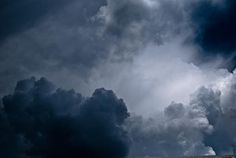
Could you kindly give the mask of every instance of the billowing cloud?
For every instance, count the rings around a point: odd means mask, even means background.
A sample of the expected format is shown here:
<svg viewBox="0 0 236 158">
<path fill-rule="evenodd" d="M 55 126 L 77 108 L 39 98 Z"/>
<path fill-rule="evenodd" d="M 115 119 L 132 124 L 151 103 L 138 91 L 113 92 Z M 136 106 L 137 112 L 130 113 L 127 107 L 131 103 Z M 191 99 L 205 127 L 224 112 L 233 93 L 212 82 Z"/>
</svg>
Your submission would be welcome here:
<svg viewBox="0 0 236 158">
<path fill-rule="evenodd" d="M 234 102 L 235 85 L 236 81 L 235 73 L 228 73 L 228 75 L 219 80 L 216 84 L 212 84 L 207 87 L 201 87 L 191 95 L 189 103 L 185 104 L 173 102 L 169 105 L 160 110 L 150 117 L 141 114 L 129 113 L 123 100 L 116 97 L 112 91 L 101 88 L 96 90 L 91 97 L 84 97 L 80 94 L 72 90 L 55 89 L 55 86 L 44 78 L 37 80 L 33 78 L 19 81 L 16 86 L 13 94 L 3 97 L 3 105 L 1 109 L 0 122 L 1 134 L 0 138 L 1 154 L 7 158 L 17 157 L 21 158 L 30 157 L 41 157 L 45 158 L 64 157 L 68 156 L 73 157 L 83 156 L 84 157 L 115 157 L 120 158 L 125 157 L 166 156 L 214 155 L 235 154 L 235 148 L 236 142 L 234 122 L 236 118 Z M 152 111 L 153 107 L 148 109 Z"/>
<path fill-rule="evenodd" d="M 209 88 L 203 87 L 199 88 L 196 92 L 191 95 L 189 104 L 185 105 L 173 102 L 162 111 L 164 112 L 157 113 L 157 115 L 150 118 L 144 118 L 134 115 L 128 119 L 127 124 L 132 142 L 130 154 L 132 158 L 140 156 L 143 157 L 147 156 L 154 157 L 161 156 L 204 155 L 228 155 L 235 154 L 236 150 L 236 140 L 235 135 L 236 129 L 234 123 L 236 118 L 235 111 L 235 102 L 229 98 L 235 94 L 235 73 L 229 75 L 220 82 L 216 89 L 216 85 L 208 87 Z M 221 85 L 223 81 L 224 86 Z"/>
<path fill-rule="evenodd" d="M 0 115 L 1 128 L 0 143 L 0 149 L 1 157 L 10 158 L 40 157 L 44 158 L 87 157 L 99 157 L 104 158 L 109 157 L 120 158 L 125 157 L 128 153 L 128 149 L 129 139 L 123 127 L 122 127 L 125 120 L 129 115 L 125 104 L 122 99 L 117 98 L 113 92 L 102 88 L 96 90 L 91 97 L 86 98 L 77 93 L 73 90 L 66 91 L 61 89 L 57 89 L 48 81 L 44 78 L 37 80 L 32 78 L 20 81 L 16 85 L 14 93 L 4 97 Z"/>
<path fill-rule="evenodd" d="M 177 156 L 204 155 L 214 155 L 215 152 L 211 146 L 207 146 L 204 142 L 204 133 L 212 133 L 213 127 L 209 122 L 205 114 L 205 112 L 201 107 L 193 105 L 187 106 L 186 107 L 182 104 L 173 102 L 164 110 L 164 114 L 157 114 L 160 115 L 149 119 L 148 120 L 136 117 L 130 119 L 130 122 L 128 123 L 131 136 L 133 143 L 131 146 L 131 155 L 134 157 L 142 156 L 141 157 L 149 156 L 153 157 L 160 156 Z"/>
<path fill-rule="evenodd" d="M 236 138 L 235 133 L 236 129 L 234 124 L 235 122 L 236 116 L 235 95 L 235 84 L 236 78 L 235 71 L 234 73 L 230 75 L 221 82 L 221 94 L 220 107 L 217 103 L 208 110 L 211 115 L 207 115 L 209 120 L 215 120 L 213 121 L 215 122 L 211 121 L 214 127 L 214 132 L 210 135 L 206 135 L 205 138 L 205 142 L 213 147 L 217 154 L 219 155 L 236 153 Z"/>
<path fill-rule="evenodd" d="M 130 149 L 130 157 L 186 155 L 230 154 L 235 153 L 235 87 L 236 83 L 235 72 L 230 73 L 225 69 L 219 69 L 219 67 L 233 70 L 235 66 L 235 21 L 235 3 L 228 0 L 123 0 L 99 0 L 95 1 L 85 0 L 78 1 L 74 0 L 33 0 L 10 1 L 2 0 L 0 8 L 0 17 L 4 22 L 0 27 L 0 96 L 5 96 L 0 103 L 0 152 L 7 158 L 31 158 L 78 157 L 112 157 L 116 158 L 127 157 Z M 93 92 L 98 86 L 113 90 L 116 94 L 124 99 L 131 114 L 131 118 L 122 99 L 117 98 L 113 92 L 103 89 L 98 89 Z M 53 81 L 55 86 L 44 78 L 37 80 L 33 78 L 17 81 L 30 76 L 40 77 L 44 76 Z M 71 90 L 63 89 L 72 89 L 79 90 L 81 94 Z M 58 89 L 54 87 L 63 87 Z"/>
</svg>

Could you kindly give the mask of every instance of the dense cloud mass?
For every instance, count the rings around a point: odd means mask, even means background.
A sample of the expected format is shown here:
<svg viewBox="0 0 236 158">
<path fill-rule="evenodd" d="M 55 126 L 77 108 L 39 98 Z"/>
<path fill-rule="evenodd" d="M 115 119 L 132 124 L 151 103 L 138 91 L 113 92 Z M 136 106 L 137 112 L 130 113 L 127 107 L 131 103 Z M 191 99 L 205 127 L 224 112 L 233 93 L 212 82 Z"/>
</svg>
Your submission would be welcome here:
<svg viewBox="0 0 236 158">
<path fill-rule="evenodd" d="M 140 118 L 131 118 L 131 127 L 130 131 L 132 134 L 133 145 L 131 149 L 131 155 L 136 158 L 139 154 L 143 157 L 148 156 L 165 156 L 198 155 L 214 155 L 215 153 L 214 149 L 209 145 L 209 146 L 204 143 L 204 134 L 212 132 L 213 126 L 209 122 L 206 116 L 204 109 L 197 104 L 193 104 L 186 106 L 180 103 L 176 103 L 172 102 L 164 111 L 164 114 L 147 120 Z"/>
<path fill-rule="evenodd" d="M 1 157 L 8 158 L 29 158 L 33 157 L 52 158 L 63 158 L 68 157 L 75 158 L 82 157 L 87 158 L 94 157 L 109 158 L 107 157 L 121 158 L 126 156 L 128 152 L 128 146 L 129 140 L 125 131 L 122 126 L 125 120 L 129 115 L 125 104 L 122 100 L 117 98 L 113 92 L 102 88 L 96 90 L 91 97 L 85 98 L 72 90 L 66 91 L 61 89 L 57 89 L 49 82 L 44 78 L 37 80 L 32 78 L 20 81 L 16 85 L 14 93 L 3 98 L 3 106 L 1 110 L 0 121 L 1 130 L 0 141 L 0 149 Z"/>
<path fill-rule="evenodd" d="M 0 112 L 0 126 L 1 130 L 0 141 L 0 150 L 1 156 L 8 158 L 31 158 L 40 157 L 44 158 L 85 157 L 110 157 L 119 158 L 130 157 L 132 158 L 150 156 L 159 157 L 159 156 L 204 155 L 226 155 L 235 154 L 236 150 L 235 122 L 236 116 L 235 97 L 235 92 L 236 74 L 230 74 L 218 82 L 218 84 L 200 88 L 190 96 L 190 101 L 188 105 L 173 102 L 157 114 L 149 118 L 143 118 L 142 115 L 129 114 L 125 104 L 122 99 L 118 99 L 113 92 L 102 88 L 96 90 L 91 97 L 84 97 L 80 94 L 72 90 L 55 89 L 55 86 L 44 78 L 37 80 L 33 77 L 29 79 L 18 81 L 13 94 L 8 95 L 2 98 L 3 105 Z"/>
<path fill-rule="evenodd" d="M 236 90 L 235 56 L 236 50 L 236 2 L 231 0 L 81 0 L 3 0 L 0 3 L 0 95 L 1 99 L 0 104 L 0 157 L 9 158 L 97 158 L 125 158 L 174 156 L 211 155 L 236 154 L 236 128 L 235 124 L 236 114 L 235 100 Z M 117 98 L 115 94 L 125 100 Z"/>
<path fill-rule="evenodd" d="M 131 157 L 160 156 L 193 155 L 227 155 L 236 154 L 236 138 L 235 131 L 236 133 L 235 122 L 236 117 L 235 108 L 235 101 L 229 99 L 233 94 L 235 97 L 235 74 L 228 78 L 225 89 L 221 91 L 218 89 L 202 87 L 191 96 L 189 105 L 185 105 L 173 102 L 164 109 L 164 113 L 148 119 L 144 119 L 139 116 L 134 116 L 129 119 L 128 123 L 130 136 L 133 143 L 131 147 Z M 230 92 L 225 92 L 229 87 Z"/>
</svg>

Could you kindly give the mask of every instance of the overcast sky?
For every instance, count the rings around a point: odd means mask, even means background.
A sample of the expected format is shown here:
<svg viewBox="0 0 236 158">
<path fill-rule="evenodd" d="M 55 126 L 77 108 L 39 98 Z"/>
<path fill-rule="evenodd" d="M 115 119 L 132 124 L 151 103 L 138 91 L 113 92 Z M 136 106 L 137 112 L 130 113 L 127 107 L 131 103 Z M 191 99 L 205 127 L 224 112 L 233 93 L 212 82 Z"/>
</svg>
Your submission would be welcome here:
<svg viewBox="0 0 236 158">
<path fill-rule="evenodd" d="M 1 99 L 0 121 L 0 156 L 7 158 L 76 158 L 80 157 L 87 158 L 95 157 L 102 158 L 132 158 L 150 156 L 224 155 L 236 154 L 236 102 L 235 98 L 236 92 L 236 32 L 236 1 L 230 0 L 74 0 L 0 0 L 0 95 Z M 57 131 L 57 135 L 52 134 Z"/>
</svg>

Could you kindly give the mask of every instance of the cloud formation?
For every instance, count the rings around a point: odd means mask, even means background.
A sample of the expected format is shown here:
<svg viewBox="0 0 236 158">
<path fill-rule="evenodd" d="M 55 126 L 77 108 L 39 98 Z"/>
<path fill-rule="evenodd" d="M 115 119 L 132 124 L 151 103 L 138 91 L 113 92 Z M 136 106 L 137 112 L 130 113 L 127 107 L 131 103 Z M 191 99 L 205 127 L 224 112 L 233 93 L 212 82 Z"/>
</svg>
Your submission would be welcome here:
<svg viewBox="0 0 236 158">
<path fill-rule="evenodd" d="M 0 141 L 0 149 L 1 157 L 10 158 L 26 158 L 37 157 L 48 158 L 83 157 L 87 158 L 94 157 L 108 158 L 109 157 L 120 158 L 125 157 L 128 153 L 128 148 L 129 140 L 127 134 L 122 126 L 125 120 L 129 115 L 125 104 L 122 99 L 117 98 L 113 92 L 102 88 L 96 90 L 91 97 L 85 98 L 78 93 L 72 90 L 67 91 L 60 89 L 55 89 L 52 83 L 43 78 L 37 81 L 34 77 L 29 79 L 18 81 L 13 94 L 8 95 L 3 98 L 3 106 L 1 110 L 0 121 L 1 130 Z"/>
<path fill-rule="evenodd" d="M 118 63 L 124 64 L 125 62 L 129 63 L 136 58 L 136 54 L 145 54 L 144 49 L 151 44 L 158 46 L 171 43 L 176 38 L 180 38 L 184 41 L 189 41 L 193 40 L 195 45 L 202 47 L 202 52 L 195 48 L 194 55 L 201 56 L 200 59 L 193 58 L 190 62 L 203 64 L 208 64 L 209 61 L 213 60 L 221 59 L 220 66 L 228 68 L 231 70 L 234 68 L 234 24 L 233 20 L 234 16 L 234 2 L 223 0 L 211 1 L 213 0 L 189 1 L 183 0 L 179 1 L 167 0 L 123 0 L 119 1 L 109 0 L 99 0 L 95 2 L 87 1 L 62 0 L 58 1 L 51 0 L 47 1 L 36 0 L 32 2 L 25 0 L 19 2 L 14 0 L 10 1 L 2 1 L 0 16 L 6 22 L 1 25 L 0 32 L 1 39 L 6 39 L 0 41 L 0 71 L 1 77 L 0 95 L 6 94 L 15 86 L 12 84 L 21 78 L 25 78 L 31 76 L 46 76 L 57 84 L 67 87 L 73 87 L 77 84 L 80 89 L 86 89 L 87 83 L 93 76 L 92 71 L 105 62 Z M 67 81 L 62 83 L 61 78 L 64 76 L 71 76 Z M 219 23 L 223 23 L 226 27 L 214 27 Z M 193 54 L 192 52 L 186 52 L 186 55 Z M 217 34 L 210 32 L 212 31 L 218 32 Z M 187 42 L 187 48 L 191 42 Z M 207 15 L 201 16 L 203 12 Z M 161 55 L 167 52 L 160 52 Z M 213 35 L 218 37 L 213 39 Z M 219 68 L 219 63 L 215 67 Z M 217 28 L 222 28 L 218 31 Z"/>
<path fill-rule="evenodd" d="M 219 67 L 231 70 L 235 69 L 235 2 L 228 0 L 118 0 L 82 0 L 78 1 L 72 0 L 33 0 L 10 1 L 2 0 L 0 4 L 0 18 L 4 21 L 0 28 L 0 96 L 5 96 L 0 104 L 0 152 L 7 158 L 34 158 L 75 157 L 79 156 L 88 157 L 132 157 L 186 155 L 229 154 L 235 153 L 236 140 L 235 135 L 235 89 L 236 81 L 235 72 L 230 73 L 225 69 L 219 69 Z M 45 76 L 54 82 L 55 86 L 44 78 L 38 80 L 34 78 L 18 81 L 29 76 Z M 98 89 L 93 92 L 98 86 L 113 90 L 116 94 L 124 99 L 131 113 L 130 118 L 125 103 L 111 91 L 103 89 Z M 77 94 L 74 90 L 63 90 L 73 88 L 82 92 Z"/>
<path fill-rule="evenodd" d="M 236 117 L 235 108 L 235 102 L 229 98 L 235 93 L 235 73 L 226 77 L 217 88 L 214 86 L 206 87 L 202 87 L 192 94 L 188 105 L 173 102 L 163 110 L 164 111 L 156 114 L 158 115 L 147 119 L 139 116 L 133 116 L 129 118 L 127 124 L 132 142 L 130 153 L 131 157 L 160 156 L 180 156 L 187 155 L 185 156 L 202 155 L 230 155 L 236 153 L 236 139 L 235 135 L 236 129 L 234 124 Z M 224 86 L 221 85 L 223 81 Z"/>
<path fill-rule="evenodd" d="M 0 150 L 2 155 L 7 158 L 17 157 L 22 158 L 40 157 L 44 158 L 67 157 L 68 155 L 73 158 L 78 156 L 89 157 L 110 157 L 121 158 L 130 157 L 132 158 L 150 156 L 168 156 L 216 155 L 226 155 L 235 154 L 236 150 L 236 139 L 235 135 L 236 129 L 234 125 L 236 117 L 236 109 L 234 101 L 236 77 L 235 73 L 228 73 L 228 75 L 221 79 L 215 84 L 200 88 L 190 96 L 190 100 L 188 104 L 172 102 L 172 103 L 150 117 L 145 117 L 141 114 L 129 113 L 123 100 L 118 98 L 111 90 L 97 89 L 91 97 L 84 97 L 80 94 L 72 90 L 55 89 L 55 86 L 44 78 L 37 80 L 34 77 L 29 79 L 18 81 L 13 93 L 2 98 L 3 104 L 0 113 L 0 125 L 1 131 L 0 140 Z"/>
</svg>

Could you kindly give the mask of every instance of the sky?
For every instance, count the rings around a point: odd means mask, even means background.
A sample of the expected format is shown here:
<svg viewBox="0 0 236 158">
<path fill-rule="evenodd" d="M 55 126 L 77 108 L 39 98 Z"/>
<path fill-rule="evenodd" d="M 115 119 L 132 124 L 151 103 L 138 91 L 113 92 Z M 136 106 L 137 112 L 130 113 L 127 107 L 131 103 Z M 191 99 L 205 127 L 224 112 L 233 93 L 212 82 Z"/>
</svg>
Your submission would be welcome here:
<svg viewBox="0 0 236 158">
<path fill-rule="evenodd" d="M 0 157 L 9 158 L 120 158 L 135 158 L 210 155 L 229 155 L 236 154 L 236 96 L 236 2 L 232 0 L 98 0 L 0 0 L 0 98 Z"/>
</svg>

